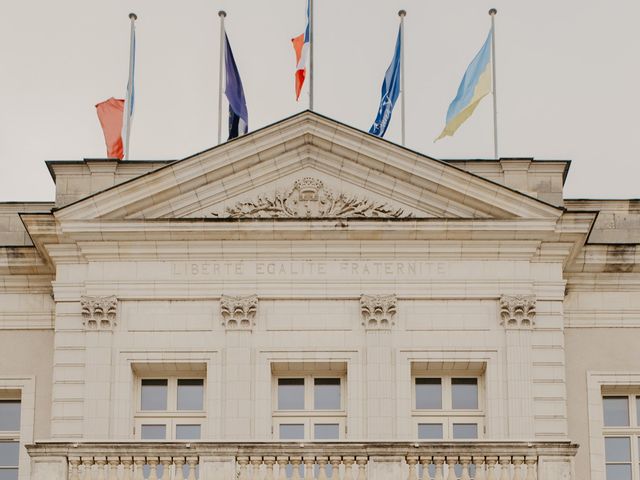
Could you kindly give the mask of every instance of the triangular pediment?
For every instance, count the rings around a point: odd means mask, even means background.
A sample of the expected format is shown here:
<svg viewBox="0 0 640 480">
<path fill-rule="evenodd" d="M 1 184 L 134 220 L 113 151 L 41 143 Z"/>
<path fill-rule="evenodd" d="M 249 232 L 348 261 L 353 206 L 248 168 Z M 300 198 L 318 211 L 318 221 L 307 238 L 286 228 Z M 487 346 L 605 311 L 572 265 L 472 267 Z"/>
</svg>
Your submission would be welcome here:
<svg viewBox="0 0 640 480">
<path fill-rule="evenodd" d="M 557 218 L 562 213 L 560 209 L 437 160 L 424 156 L 311 112 L 305 112 L 235 140 L 169 165 L 64 207 L 55 213 L 58 220 L 126 219 L 255 218 L 463 218 L 480 219 Z"/>
</svg>

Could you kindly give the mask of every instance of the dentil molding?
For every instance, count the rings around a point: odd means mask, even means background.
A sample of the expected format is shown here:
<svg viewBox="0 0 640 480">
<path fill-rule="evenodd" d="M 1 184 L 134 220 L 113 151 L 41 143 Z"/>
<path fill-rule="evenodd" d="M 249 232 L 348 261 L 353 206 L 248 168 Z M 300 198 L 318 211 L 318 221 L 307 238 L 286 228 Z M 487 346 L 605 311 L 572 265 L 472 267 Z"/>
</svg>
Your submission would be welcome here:
<svg viewBox="0 0 640 480">
<path fill-rule="evenodd" d="M 228 330 L 246 330 L 251 331 L 255 323 L 255 318 L 257 311 L 258 303 L 258 299 L 257 295 L 243 296 L 227 296 L 223 295 L 220 299 L 220 306 L 222 319 L 222 325 Z"/>
<path fill-rule="evenodd" d="M 501 324 L 507 328 L 531 328 L 535 325 L 536 303 L 536 297 L 532 295 L 502 295 L 499 300 L 500 310 Z"/>
<path fill-rule="evenodd" d="M 395 324 L 394 319 L 397 309 L 397 299 L 396 295 L 362 295 L 360 301 L 362 320 L 362 324 L 366 330 L 388 330 Z"/>
<path fill-rule="evenodd" d="M 270 195 L 260 196 L 252 201 L 239 202 L 233 206 L 226 208 L 225 213 L 221 214 L 212 213 L 215 217 L 230 218 L 377 218 L 397 218 L 412 217 L 411 213 L 405 212 L 403 208 L 395 207 L 383 202 L 375 202 L 368 199 L 345 193 L 336 193 L 326 188 L 321 180 L 311 177 L 305 177 L 295 181 L 292 187 L 283 192 L 278 191 Z"/>
<path fill-rule="evenodd" d="M 111 330 L 115 327 L 117 318 L 117 305 L 118 301 L 116 296 L 108 296 L 104 297 L 98 296 L 81 296 L 81 312 L 85 328 L 89 330 Z"/>
</svg>

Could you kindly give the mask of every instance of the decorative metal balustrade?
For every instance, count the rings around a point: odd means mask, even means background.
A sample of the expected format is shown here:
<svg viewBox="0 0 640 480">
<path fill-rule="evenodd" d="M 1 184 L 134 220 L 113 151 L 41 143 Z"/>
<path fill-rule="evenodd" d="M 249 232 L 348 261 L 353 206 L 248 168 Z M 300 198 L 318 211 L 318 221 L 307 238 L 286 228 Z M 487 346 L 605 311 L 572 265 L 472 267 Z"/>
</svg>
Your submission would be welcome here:
<svg viewBox="0 0 640 480">
<path fill-rule="evenodd" d="M 31 458 L 31 479 L 38 480 L 388 480 L 394 479 L 417 480 L 559 480 L 575 479 L 572 462 L 578 447 L 568 442 L 521 442 L 462 441 L 420 443 L 398 442 L 320 442 L 309 443 L 275 442 L 201 442 L 189 443 L 133 442 L 111 443 L 102 442 L 74 443 L 43 442 L 27 446 Z"/>
</svg>

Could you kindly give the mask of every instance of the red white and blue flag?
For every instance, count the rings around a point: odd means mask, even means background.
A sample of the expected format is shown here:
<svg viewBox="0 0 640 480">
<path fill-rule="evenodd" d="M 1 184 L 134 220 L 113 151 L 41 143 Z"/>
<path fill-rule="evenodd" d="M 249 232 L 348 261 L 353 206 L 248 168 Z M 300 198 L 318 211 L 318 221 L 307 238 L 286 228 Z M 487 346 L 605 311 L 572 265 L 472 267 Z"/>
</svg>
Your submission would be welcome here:
<svg viewBox="0 0 640 480">
<path fill-rule="evenodd" d="M 310 48 L 310 8 L 311 0 L 307 0 L 307 21 L 305 31 L 304 33 L 292 39 L 293 47 L 295 51 L 297 65 L 295 75 L 295 86 L 296 100 L 298 100 L 303 86 L 306 75 L 306 66 Z"/>
</svg>

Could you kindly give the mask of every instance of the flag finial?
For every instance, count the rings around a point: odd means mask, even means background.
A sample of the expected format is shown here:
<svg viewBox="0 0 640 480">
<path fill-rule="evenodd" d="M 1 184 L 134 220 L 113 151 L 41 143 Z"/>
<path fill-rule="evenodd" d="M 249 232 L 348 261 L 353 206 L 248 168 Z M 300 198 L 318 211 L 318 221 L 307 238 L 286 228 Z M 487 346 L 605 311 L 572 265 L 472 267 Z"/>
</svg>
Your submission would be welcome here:
<svg viewBox="0 0 640 480">
<path fill-rule="evenodd" d="M 403 10 L 399 10 L 398 15 L 401 17 L 405 17 L 407 13 L 406 10 L 402 9 Z"/>
<path fill-rule="evenodd" d="M 138 18 L 136 14 L 134 13 L 130 13 L 129 16 L 129 18 L 135 21 Z"/>
<path fill-rule="evenodd" d="M 227 14 L 226 13 L 224 10 L 220 10 L 218 13 L 219 17 L 223 17 L 222 18 L 226 17 Z"/>
<path fill-rule="evenodd" d="M 491 16 L 493 16 L 497 14 L 497 9 L 493 8 L 491 8 L 488 13 Z"/>
</svg>

